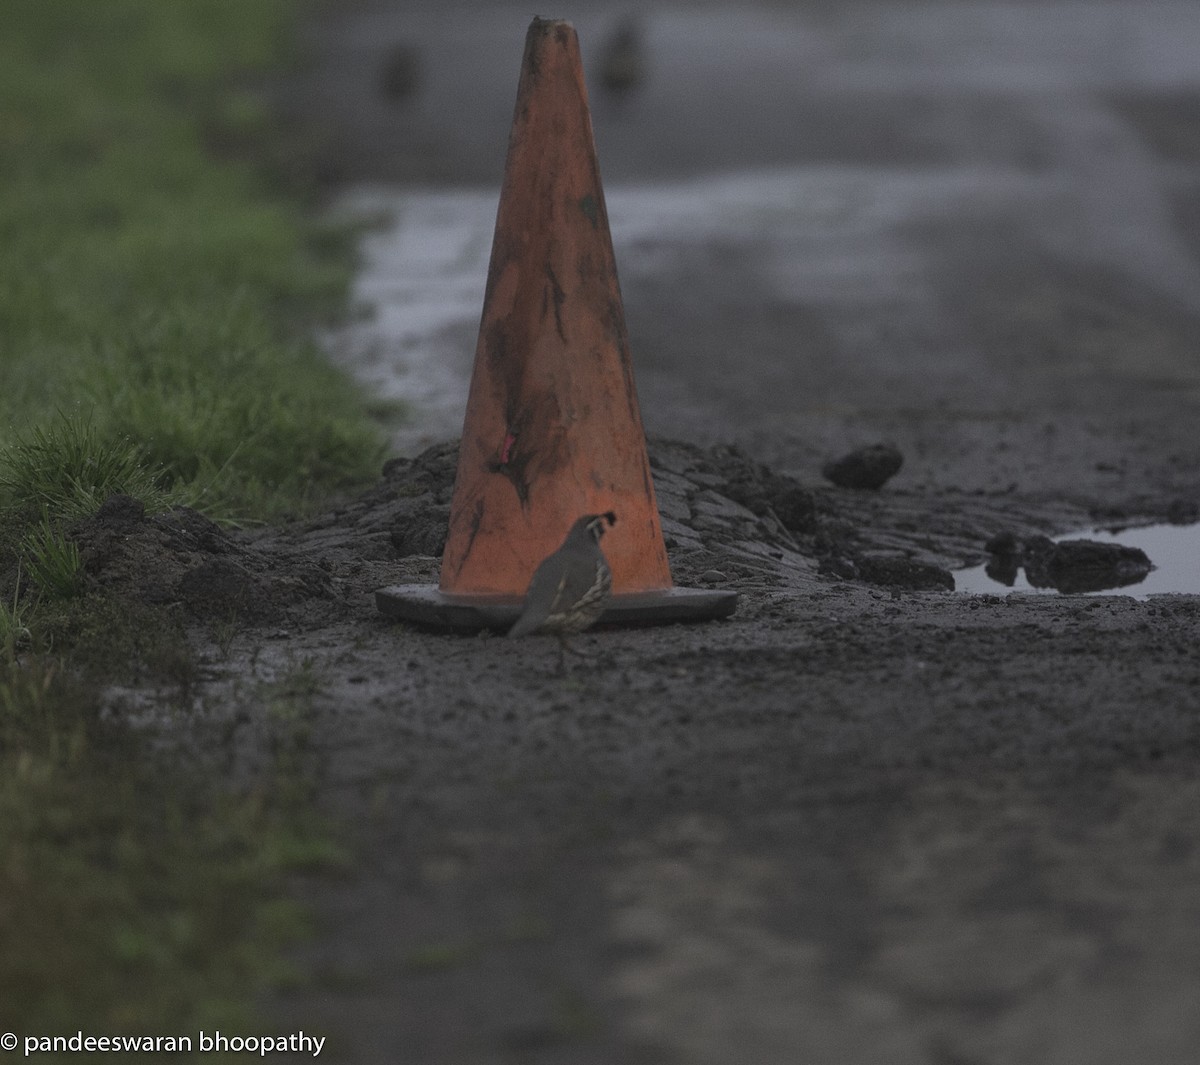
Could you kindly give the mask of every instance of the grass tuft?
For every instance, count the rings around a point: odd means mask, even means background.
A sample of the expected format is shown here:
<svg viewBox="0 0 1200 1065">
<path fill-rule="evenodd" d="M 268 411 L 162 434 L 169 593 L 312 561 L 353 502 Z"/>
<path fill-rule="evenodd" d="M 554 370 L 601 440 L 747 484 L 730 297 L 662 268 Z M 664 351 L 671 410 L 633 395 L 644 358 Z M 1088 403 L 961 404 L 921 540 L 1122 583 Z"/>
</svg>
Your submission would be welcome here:
<svg viewBox="0 0 1200 1065">
<path fill-rule="evenodd" d="M 23 551 L 31 577 L 41 592 L 53 598 L 66 599 L 72 598 L 82 590 L 83 582 L 82 563 L 78 547 L 44 516 L 42 522 L 27 533 L 22 545 Z"/>
<path fill-rule="evenodd" d="M 11 596 L 11 603 L 5 598 L 0 600 L 0 668 L 15 664 L 18 652 L 31 642 L 31 631 L 28 624 L 28 610 L 20 594 L 21 572 L 18 566 Z"/>
<path fill-rule="evenodd" d="M 151 467 L 141 449 L 127 438 L 103 438 L 89 417 L 59 413 L 50 423 L 31 427 L 27 435 L 0 452 L 0 498 L 19 512 L 41 513 L 43 529 L 49 522 L 60 526 L 95 512 L 109 496 L 120 492 L 141 500 L 150 511 L 165 509 L 170 495 L 159 485 L 164 473 Z"/>
</svg>

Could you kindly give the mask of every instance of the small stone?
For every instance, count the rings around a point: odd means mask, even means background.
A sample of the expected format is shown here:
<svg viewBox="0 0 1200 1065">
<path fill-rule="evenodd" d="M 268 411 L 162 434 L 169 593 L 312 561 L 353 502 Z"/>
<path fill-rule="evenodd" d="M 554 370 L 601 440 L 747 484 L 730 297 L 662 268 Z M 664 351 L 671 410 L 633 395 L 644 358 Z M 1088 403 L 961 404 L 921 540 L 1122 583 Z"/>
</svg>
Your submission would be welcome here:
<svg viewBox="0 0 1200 1065">
<path fill-rule="evenodd" d="M 1008 587 L 1014 587 L 1020 568 L 1020 556 L 1016 554 L 997 554 L 990 559 L 985 566 L 985 572 L 988 577 L 997 582 Z"/>
<path fill-rule="evenodd" d="M 903 463 L 902 453 L 894 446 L 889 444 L 875 444 L 858 449 L 836 460 L 825 464 L 821 472 L 827 480 L 840 487 L 871 490 L 877 490 L 899 471 Z"/>
<path fill-rule="evenodd" d="M 954 578 L 950 571 L 940 566 L 903 557 L 889 556 L 866 556 L 858 558 L 857 563 L 861 579 L 873 585 L 911 590 L 955 590 Z"/>
<path fill-rule="evenodd" d="M 728 578 L 727 574 L 720 570 L 716 569 L 710 569 L 700 574 L 698 580 L 703 583 L 716 584 L 726 582 Z"/>
<path fill-rule="evenodd" d="M 788 478 L 778 477 L 770 498 L 772 507 L 784 527 L 794 533 L 806 534 L 814 532 L 818 526 L 816 503 L 813 493 Z"/>
<path fill-rule="evenodd" d="M 858 578 L 859 574 L 858 568 L 851 559 L 839 556 L 827 556 L 821 560 L 817 571 L 823 575 L 832 576 L 842 580 L 853 580 Z"/>
<path fill-rule="evenodd" d="M 991 555 L 1018 555 L 1021 550 L 1021 544 L 1014 532 L 1006 530 L 995 534 L 985 543 L 985 548 Z"/>
</svg>

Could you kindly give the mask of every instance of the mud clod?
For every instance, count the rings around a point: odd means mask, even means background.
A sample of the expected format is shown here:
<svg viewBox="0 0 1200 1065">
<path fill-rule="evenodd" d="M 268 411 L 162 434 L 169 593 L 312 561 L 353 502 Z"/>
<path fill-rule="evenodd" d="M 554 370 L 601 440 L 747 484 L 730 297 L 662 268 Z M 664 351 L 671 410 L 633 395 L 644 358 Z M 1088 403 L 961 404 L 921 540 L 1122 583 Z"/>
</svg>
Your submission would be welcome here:
<svg viewBox="0 0 1200 1065">
<path fill-rule="evenodd" d="M 1024 556 L 1025 575 L 1033 587 L 1053 587 L 1061 592 L 1072 593 L 1099 591 L 1135 584 L 1143 580 L 1154 567 L 1143 549 L 1119 544 L 1086 540 L 1073 540 L 1054 543 L 1043 537 L 1026 542 Z"/>
<path fill-rule="evenodd" d="M 855 561 L 859 577 L 868 583 L 884 587 L 916 591 L 923 590 L 942 590 L 953 591 L 955 587 L 954 578 L 950 571 L 942 567 L 899 556 L 885 556 L 881 557 L 863 556 Z"/>
<path fill-rule="evenodd" d="M 986 565 L 986 573 L 992 579 L 1011 588 L 1022 566 L 1030 586 L 1037 588 L 1052 588 L 1064 593 L 1097 592 L 1131 585 L 1142 581 L 1155 566 L 1141 548 L 1114 543 L 1081 539 L 1055 542 L 1044 536 L 1033 536 L 1022 539 L 1008 530 L 991 536 L 986 546 L 992 557 Z"/>
<path fill-rule="evenodd" d="M 825 463 L 821 474 L 833 484 L 844 488 L 878 490 L 899 471 L 903 463 L 903 455 L 895 446 L 881 443 L 860 448 L 836 460 Z"/>
</svg>

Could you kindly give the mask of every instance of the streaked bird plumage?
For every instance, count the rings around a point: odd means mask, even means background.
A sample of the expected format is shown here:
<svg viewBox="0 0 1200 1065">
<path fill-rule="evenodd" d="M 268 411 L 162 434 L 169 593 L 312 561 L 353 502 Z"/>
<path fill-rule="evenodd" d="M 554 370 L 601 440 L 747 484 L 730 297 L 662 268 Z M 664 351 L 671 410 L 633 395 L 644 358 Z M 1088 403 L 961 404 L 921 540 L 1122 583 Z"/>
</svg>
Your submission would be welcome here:
<svg viewBox="0 0 1200 1065">
<path fill-rule="evenodd" d="M 514 637 L 541 632 L 557 634 L 562 648 L 567 649 L 566 637 L 589 627 L 598 620 L 611 593 L 612 574 L 599 542 L 606 529 L 616 523 L 616 514 L 609 512 L 585 515 L 575 522 L 561 546 L 538 565 L 530 582 L 521 614 L 508 635 Z"/>
</svg>

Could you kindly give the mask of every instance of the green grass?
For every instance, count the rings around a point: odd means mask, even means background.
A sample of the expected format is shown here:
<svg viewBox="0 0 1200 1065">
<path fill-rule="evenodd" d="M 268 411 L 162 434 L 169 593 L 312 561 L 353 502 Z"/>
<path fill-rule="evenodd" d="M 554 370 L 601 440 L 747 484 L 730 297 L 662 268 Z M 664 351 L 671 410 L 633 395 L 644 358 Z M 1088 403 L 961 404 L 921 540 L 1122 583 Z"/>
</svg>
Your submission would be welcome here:
<svg viewBox="0 0 1200 1065">
<path fill-rule="evenodd" d="M 177 489 L 218 516 L 263 517 L 294 509 L 323 493 L 370 477 L 377 465 L 379 439 L 352 384 L 326 364 L 310 340 L 312 325 L 339 305 L 349 266 L 344 247 L 294 199 L 279 195 L 277 139 L 246 72 L 278 58 L 279 44 L 301 5 L 278 0 L 5 0 L 0 49 L 0 353 L 5 381 L 0 397 L 0 447 L 24 444 L 60 413 L 87 425 L 102 444 L 137 448 L 162 489 Z"/>
<path fill-rule="evenodd" d="M 303 671 L 280 691 L 277 712 L 265 716 L 275 763 L 234 791 L 219 770 L 220 749 L 168 755 L 151 744 L 156 729 L 185 730 L 198 668 L 173 613 L 86 592 L 68 527 L 117 491 L 136 496 L 152 511 L 183 501 L 225 519 L 265 520 L 309 507 L 375 475 L 380 438 L 355 387 L 325 363 L 312 341 L 313 327 L 340 307 L 350 263 L 347 235 L 314 222 L 302 167 L 293 164 L 254 85 L 261 72 L 288 60 L 285 43 L 303 0 L 4 0 L 0 58 L 0 944 L 0 1031 L 32 1034 L 194 1032 L 200 1027 L 248 1025 L 254 997 L 271 983 L 298 978 L 280 962 L 281 947 L 306 931 L 303 915 L 285 896 L 288 871 L 345 859 L 311 811 L 305 764 L 313 676 Z M 116 682 L 158 691 L 153 727 L 135 726 L 106 694 Z"/>
<path fill-rule="evenodd" d="M 0 664 L 7 664 L 16 660 L 17 653 L 30 641 L 31 635 L 27 622 L 30 609 L 20 594 L 21 575 L 18 568 L 10 595 L 0 599 Z"/>
<path fill-rule="evenodd" d="M 22 554 L 28 565 L 30 576 L 40 592 L 55 598 L 72 598 L 82 590 L 82 561 L 77 545 L 45 517 L 41 524 L 33 527 L 26 535 L 22 543 Z"/>
<path fill-rule="evenodd" d="M 72 521 L 95 512 L 112 493 L 120 492 L 139 498 L 152 510 L 163 509 L 171 497 L 159 486 L 164 474 L 152 466 L 142 450 L 126 438 L 103 438 L 88 420 L 58 416 L 47 425 L 34 425 L 25 436 L 0 453 L 0 492 L 9 507 L 28 520 L 39 513 L 47 523 L 52 513 L 56 522 Z"/>
</svg>

